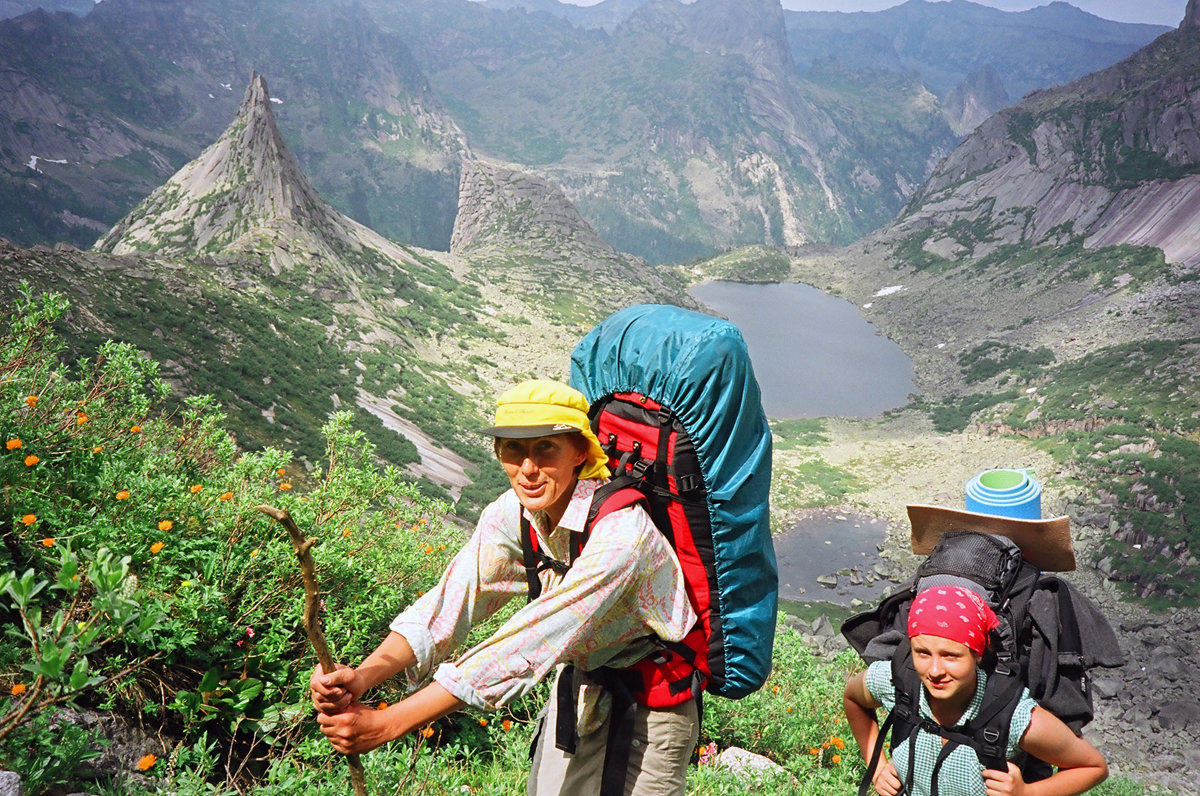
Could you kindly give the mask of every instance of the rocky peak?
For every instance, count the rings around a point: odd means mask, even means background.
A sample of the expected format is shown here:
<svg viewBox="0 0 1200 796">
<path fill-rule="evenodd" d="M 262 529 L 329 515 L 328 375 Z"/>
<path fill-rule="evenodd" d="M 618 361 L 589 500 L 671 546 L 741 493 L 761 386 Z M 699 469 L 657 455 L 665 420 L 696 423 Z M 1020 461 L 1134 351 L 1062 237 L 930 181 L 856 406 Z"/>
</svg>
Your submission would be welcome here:
<svg viewBox="0 0 1200 796">
<path fill-rule="evenodd" d="M 1200 0 L 1189 0 L 1186 8 L 1184 17 L 1179 28 L 1187 28 L 1200 27 Z"/>
<path fill-rule="evenodd" d="M 613 247 L 602 239 L 581 215 L 560 189 L 538 176 L 479 161 L 465 163 L 461 174 L 459 204 L 451 241 L 451 252 L 463 253 L 493 244 L 545 253 L 566 247 L 583 248 L 607 254 L 615 253 Z"/>
<path fill-rule="evenodd" d="M 150 250 L 168 256 L 254 252 L 268 255 L 276 273 L 302 260 L 319 264 L 336 258 L 336 253 L 357 248 L 366 229 L 336 212 L 317 194 L 286 147 L 275 121 L 266 79 L 254 73 L 236 117 L 224 134 L 195 160 L 186 165 L 96 243 L 96 249 L 116 254 Z"/>
<path fill-rule="evenodd" d="M 985 64 L 983 67 L 971 73 L 947 95 L 943 103 L 943 113 L 951 127 L 958 135 L 967 135 L 991 115 L 1010 104 L 1010 99 L 1002 84 L 1001 78 L 991 64 Z"/>
</svg>

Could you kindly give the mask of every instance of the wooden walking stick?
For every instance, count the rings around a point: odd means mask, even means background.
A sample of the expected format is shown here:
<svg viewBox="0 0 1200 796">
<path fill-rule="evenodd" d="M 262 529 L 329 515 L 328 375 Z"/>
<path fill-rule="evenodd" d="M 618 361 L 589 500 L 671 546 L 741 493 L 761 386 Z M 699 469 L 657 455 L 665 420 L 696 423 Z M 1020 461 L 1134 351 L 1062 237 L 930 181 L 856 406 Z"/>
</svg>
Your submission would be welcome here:
<svg viewBox="0 0 1200 796">
<path fill-rule="evenodd" d="M 320 593 L 310 549 L 319 540 L 306 538 L 287 510 L 282 510 L 266 505 L 258 505 L 257 510 L 275 519 L 285 527 L 291 538 L 301 570 L 305 592 L 305 600 L 302 620 L 304 629 L 324 672 L 329 673 L 335 670 L 336 664 L 331 654 L 319 622 Z M 367 796 L 363 766 L 357 754 L 347 754 L 346 759 L 355 796 Z"/>
</svg>

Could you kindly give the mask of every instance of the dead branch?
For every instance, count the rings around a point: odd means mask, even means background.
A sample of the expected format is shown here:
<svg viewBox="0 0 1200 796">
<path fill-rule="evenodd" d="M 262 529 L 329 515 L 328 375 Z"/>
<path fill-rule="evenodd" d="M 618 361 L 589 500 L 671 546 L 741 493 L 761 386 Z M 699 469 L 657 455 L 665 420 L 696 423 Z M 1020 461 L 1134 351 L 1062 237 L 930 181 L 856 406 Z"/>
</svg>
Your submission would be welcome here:
<svg viewBox="0 0 1200 796">
<path fill-rule="evenodd" d="M 302 621 L 305 632 L 324 672 L 333 672 L 336 666 L 319 621 L 320 595 L 314 563 L 309 550 L 317 543 L 317 539 L 307 539 L 298 527 L 288 511 L 260 504 L 256 509 L 281 523 L 289 533 L 297 556 L 303 579 L 305 598 Z M 346 757 L 350 772 L 350 778 L 356 796 L 366 796 L 365 777 L 362 765 L 358 754 L 350 754 Z"/>
</svg>

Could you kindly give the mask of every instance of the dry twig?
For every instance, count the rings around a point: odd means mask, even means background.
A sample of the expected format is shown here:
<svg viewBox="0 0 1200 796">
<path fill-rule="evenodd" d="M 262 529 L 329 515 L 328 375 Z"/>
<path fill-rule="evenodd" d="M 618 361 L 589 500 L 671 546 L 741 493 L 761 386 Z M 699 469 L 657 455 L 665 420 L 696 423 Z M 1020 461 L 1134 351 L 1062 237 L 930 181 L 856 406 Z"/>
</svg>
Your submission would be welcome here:
<svg viewBox="0 0 1200 796">
<path fill-rule="evenodd" d="M 307 539 L 298 527 L 288 511 L 261 504 L 257 510 L 279 521 L 288 531 L 295 549 L 303 579 L 305 594 L 305 600 L 302 621 L 307 635 L 324 672 L 335 671 L 336 664 L 331 654 L 319 621 L 320 593 L 316 577 L 315 566 L 309 549 L 317 543 L 317 539 Z M 366 796 L 365 778 L 362 764 L 357 754 L 346 755 L 355 796 Z"/>
</svg>

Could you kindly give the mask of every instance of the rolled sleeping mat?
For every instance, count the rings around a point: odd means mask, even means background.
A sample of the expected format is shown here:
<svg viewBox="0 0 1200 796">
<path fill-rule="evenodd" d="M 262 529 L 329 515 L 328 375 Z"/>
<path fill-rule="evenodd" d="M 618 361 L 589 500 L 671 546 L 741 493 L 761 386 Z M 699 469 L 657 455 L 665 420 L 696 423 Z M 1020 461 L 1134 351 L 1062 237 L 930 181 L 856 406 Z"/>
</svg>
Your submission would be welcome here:
<svg viewBox="0 0 1200 796">
<path fill-rule="evenodd" d="M 1019 519 L 1041 520 L 1041 486 L 1029 469 L 993 469 L 982 472 L 969 481 L 965 489 L 965 506 L 967 511 Z"/>
</svg>

